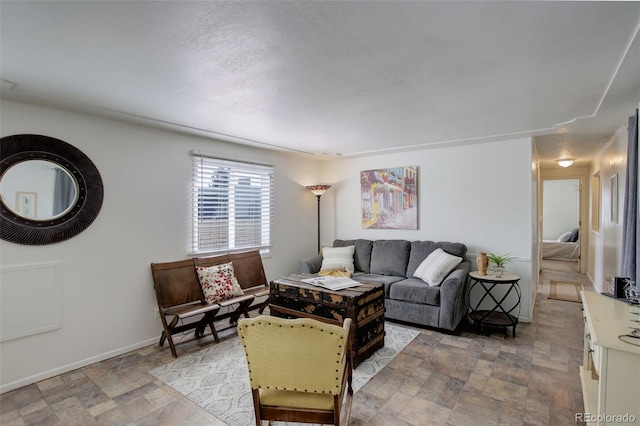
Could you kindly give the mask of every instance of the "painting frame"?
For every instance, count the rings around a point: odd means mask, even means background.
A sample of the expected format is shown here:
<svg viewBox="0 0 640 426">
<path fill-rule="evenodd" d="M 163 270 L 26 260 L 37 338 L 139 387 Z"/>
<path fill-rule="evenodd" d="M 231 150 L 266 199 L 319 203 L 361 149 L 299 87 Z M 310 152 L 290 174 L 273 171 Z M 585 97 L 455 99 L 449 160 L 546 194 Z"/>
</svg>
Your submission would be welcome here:
<svg viewBox="0 0 640 426">
<path fill-rule="evenodd" d="M 418 175 L 418 166 L 401 166 L 360 171 L 361 217 L 361 225 L 363 229 L 385 229 L 418 230 L 418 193 L 417 189 Z"/>
<path fill-rule="evenodd" d="M 37 211 L 37 192 L 16 191 L 16 212 L 21 216 L 27 218 L 35 218 Z"/>
</svg>

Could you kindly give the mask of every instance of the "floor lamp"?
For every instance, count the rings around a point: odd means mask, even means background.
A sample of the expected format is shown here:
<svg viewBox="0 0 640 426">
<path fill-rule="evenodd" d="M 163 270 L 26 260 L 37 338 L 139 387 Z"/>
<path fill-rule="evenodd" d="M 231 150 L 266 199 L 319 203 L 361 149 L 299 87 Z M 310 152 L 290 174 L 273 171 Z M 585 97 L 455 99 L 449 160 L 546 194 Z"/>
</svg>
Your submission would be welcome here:
<svg viewBox="0 0 640 426">
<path fill-rule="evenodd" d="M 320 184 L 318 185 L 310 185 L 305 187 L 310 190 L 317 198 L 317 229 L 318 235 L 317 237 L 318 253 L 320 253 L 320 198 L 332 185 L 326 185 Z"/>
</svg>

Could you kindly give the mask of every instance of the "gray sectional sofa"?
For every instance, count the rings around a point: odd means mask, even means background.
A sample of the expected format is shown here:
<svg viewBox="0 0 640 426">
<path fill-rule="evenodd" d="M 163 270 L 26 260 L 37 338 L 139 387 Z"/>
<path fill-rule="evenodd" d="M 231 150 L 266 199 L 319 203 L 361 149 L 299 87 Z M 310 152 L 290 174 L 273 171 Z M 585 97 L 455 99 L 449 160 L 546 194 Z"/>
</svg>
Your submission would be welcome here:
<svg viewBox="0 0 640 426">
<path fill-rule="evenodd" d="M 466 257 L 467 248 L 464 244 L 447 242 L 393 240 L 334 240 L 333 247 L 354 246 L 354 273 L 352 277 L 356 281 L 382 283 L 385 287 L 385 318 L 454 331 L 468 312 L 468 274 L 471 268 L 471 263 Z M 430 286 L 420 279 L 414 277 L 414 273 L 423 260 L 437 248 L 463 259 L 439 286 Z M 299 261 L 300 273 L 319 273 L 322 263 L 322 256 L 318 255 Z"/>
</svg>

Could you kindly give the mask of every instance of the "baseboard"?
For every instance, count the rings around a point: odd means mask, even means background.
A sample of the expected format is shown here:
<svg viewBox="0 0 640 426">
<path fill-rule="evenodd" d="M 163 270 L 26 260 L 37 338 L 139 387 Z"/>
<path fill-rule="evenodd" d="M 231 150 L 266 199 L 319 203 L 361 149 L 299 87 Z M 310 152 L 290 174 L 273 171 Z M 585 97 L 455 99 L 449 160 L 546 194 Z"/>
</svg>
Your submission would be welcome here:
<svg viewBox="0 0 640 426">
<path fill-rule="evenodd" d="M 587 273 L 586 276 L 590 283 L 593 290 L 599 293 L 603 293 L 603 289 L 600 289 L 596 288 L 595 283 L 593 277 L 590 273 Z"/>
<path fill-rule="evenodd" d="M 113 357 L 145 347 L 158 342 L 160 336 L 125 347 L 121 348 L 63 366 L 18 380 L 11 383 L 0 385 L 0 394 L 14 390 L 49 378 L 75 370 Z"/>
</svg>

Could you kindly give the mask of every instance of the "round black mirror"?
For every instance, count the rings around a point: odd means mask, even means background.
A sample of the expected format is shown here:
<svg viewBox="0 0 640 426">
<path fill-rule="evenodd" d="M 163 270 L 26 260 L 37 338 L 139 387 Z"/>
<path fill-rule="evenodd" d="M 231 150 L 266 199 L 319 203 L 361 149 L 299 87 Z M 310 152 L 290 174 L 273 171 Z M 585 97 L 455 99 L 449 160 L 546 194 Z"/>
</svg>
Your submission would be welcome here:
<svg viewBox="0 0 640 426">
<path fill-rule="evenodd" d="M 30 245 L 41 245 L 54 243 L 68 239 L 82 232 L 95 220 L 102 206 L 104 190 L 101 177 L 96 167 L 84 153 L 66 142 L 50 137 L 39 135 L 23 134 L 0 138 L 0 238 L 16 243 Z"/>
</svg>

